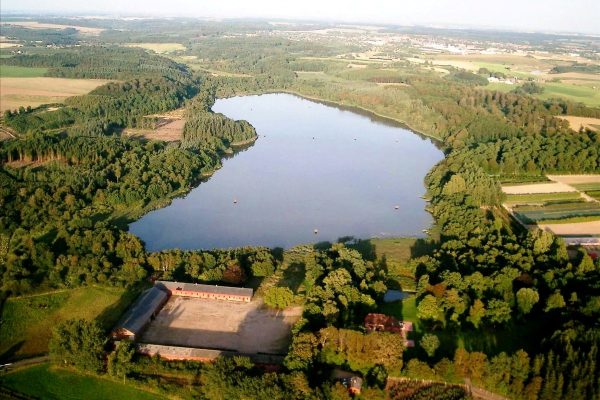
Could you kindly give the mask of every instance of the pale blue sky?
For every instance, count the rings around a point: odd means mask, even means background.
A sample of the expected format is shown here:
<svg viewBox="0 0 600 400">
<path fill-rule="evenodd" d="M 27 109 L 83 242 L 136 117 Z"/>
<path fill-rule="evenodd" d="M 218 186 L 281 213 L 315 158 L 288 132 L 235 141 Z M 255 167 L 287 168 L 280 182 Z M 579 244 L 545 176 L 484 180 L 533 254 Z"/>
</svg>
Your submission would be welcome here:
<svg viewBox="0 0 600 400">
<path fill-rule="evenodd" d="M 374 22 L 404 25 L 426 25 L 512 29 L 524 31 L 563 31 L 593 33 L 600 34 L 600 0 L 509 0 L 495 1 L 473 0 L 292 0 L 88 0 L 0 0 L 2 11 L 66 12 L 83 14 L 102 13 L 125 15 L 146 15 L 216 17 L 249 17 L 329 20 L 355 22 Z"/>
</svg>

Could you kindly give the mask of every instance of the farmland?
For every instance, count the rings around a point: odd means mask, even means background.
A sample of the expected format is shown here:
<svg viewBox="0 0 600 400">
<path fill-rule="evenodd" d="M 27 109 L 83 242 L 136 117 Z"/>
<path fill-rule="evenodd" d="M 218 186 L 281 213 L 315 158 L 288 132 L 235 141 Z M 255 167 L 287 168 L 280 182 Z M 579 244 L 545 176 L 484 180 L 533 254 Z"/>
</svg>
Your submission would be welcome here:
<svg viewBox="0 0 600 400">
<path fill-rule="evenodd" d="M 47 77 L 2 77 L 0 80 L 0 111 L 17 109 L 22 106 L 25 107 L 29 106 L 36 107 L 43 104 L 58 103 L 63 101 L 68 97 L 85 94 L 98 87 L 108 82 L 107 80 L 93 79 L 74 79 Z"/>
<path fill-rule="evenodd" d="M 0 78 L 26 78 L 41 77 L 45 75 L 48 69 L 46 68 L 25 67 L 6 65 L 0 65 Z"/>
<path fill-rule="evenodd" d="M 117 382 L 110 379 L 52 367 L 47 364 L 43 364 L 12 372 L 2 377 L 1 387 L 16 391 L 31 398 L 56 399 L 94 399 L 103 400 L 120 399 L 143 400 L 161 399 L 166 397 L 135 388 L 130 385 Z"/>
<path fill-rule="evenodd" d="M 505 205 L 518 220 L 527 225 L 535 225 L 543 229 L 548 229 L 558 235 L 592 235 L 600 233 L 600 204 L 597 200 L 600 193 L 600 175 L 547 175 L 552 183 L 544 183 L 510 186 L 503 186 L 503 190 L 506 194 Z"/>
<path fill-rule="evenodd" d="M 80 33 L 86 35 L 99 35 L 104 29 L 99 28 L 89 27 L 74 25 L 70 25 L 47 23 L 43 23 L 35 21 L 11 21 L 9 22 L 3 22 L 2 25 L 7 25 L 18 26 L 30 29 L 55 29 L 60 30 L 70 28 L 77 30 Z"/>
<path fill-rule="evenodd" d="M 58 322 L 73 318 L 81 318 L 90 320 L 98 318 L 101 324 L 106 328 L 111 327 L 133 298 L 137 295 L 137 291 L 103 287 L 86 287 L 77 289 L 57 291 L 52 293 L 10 298 L 5 302 L 2 311 L 2 323 L 0 327 L 0 354 L 2 359 L 19 358 L 41 354 L 47 352 L 52 329 Z"/>
<path fill-rule="evenodd" d="M 535 205 L 519 206 L 514 207 L 513 211 L 519 219 L 528 224 L 534 224 L 542 221 L 549 224 L 554 223 L 564 223 L 583 222 L 595 220 L 600 220 L 600 204 L 595 202 L 583 202 L 570 202 L 551 204 L 540 206 Z"/>
</svg>

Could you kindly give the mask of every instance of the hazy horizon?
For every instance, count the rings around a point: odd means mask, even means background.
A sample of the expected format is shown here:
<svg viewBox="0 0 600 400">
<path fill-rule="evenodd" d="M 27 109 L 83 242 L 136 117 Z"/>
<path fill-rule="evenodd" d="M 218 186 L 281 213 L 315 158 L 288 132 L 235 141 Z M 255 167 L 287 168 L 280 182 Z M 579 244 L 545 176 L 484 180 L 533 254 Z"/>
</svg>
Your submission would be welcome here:
<svg viewBox="0 0 600 400">
<path fill-rule="evenodd" d="M 180 0 L 173 0 L 168 3 L 151 0 L 132 0 L 125 3 L 117 0 L 89 1 L 82 4 L 75 0 L 40 1 L 32 0 L 2 0 L 1 13 L 37 13 L 79 15 L 90 15 L 222 18 L 247 18 L 305 20 L 344 23 L 418 25 L 447 28 L 510 30 L 528 32 L 564 32 L 588 34 L 600 34 L 600 2 L 592 0 L 574 0 L 569 2 L 558 0 L 541 1 L 537 0 L 525 2 L 514 0 L 508 0 L 497 6 L 471 0 L 459 2 L 444 0 L 421 0 L 417 2 L 404 2 L 384 0 L 374 0 L 369 2 L 335 0 L 327 2 L 313 0 L 291 3 L 268 0 L 250 2 L 239 0 L 231 0 L 215 2 Z"/>
</svg>

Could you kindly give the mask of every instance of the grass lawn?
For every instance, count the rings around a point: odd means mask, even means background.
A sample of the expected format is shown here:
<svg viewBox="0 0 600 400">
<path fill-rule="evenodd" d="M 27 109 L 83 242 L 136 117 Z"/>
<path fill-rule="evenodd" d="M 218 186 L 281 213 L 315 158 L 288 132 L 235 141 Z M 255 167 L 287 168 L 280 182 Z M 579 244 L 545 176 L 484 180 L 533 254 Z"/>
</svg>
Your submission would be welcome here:
<svg viewBox="0 0 600 400">
<path fill-rule="evenodd" d="M 84 287 L 75 289 L 53 292 L 53 293 L 11 298 L 6 301 L 2 310 L 2 323 L 0 327 L 0 359 L 10 360 L 46 353 L 52 329 L 58 322 L 75 318 L 81 318 L 89 320 L 98 319 L 106 330 L 115 324 L 126 308 L 135 298 L 138 292 L 134 290 L 126 290 L 121 288 L 103 287 Z"/>
<path fill-rule="evenodd" d="M 4 65 L 0 65 L 0 77 L 40 77 L 44 76 L 48 69 L 46 68 L 24 67 L 18 66 Z"/>
<path fill-rule="evenodd" d="M 415 290 L 415 284 L 414 271 L 407 267 L 407 262 L 412 258 L 418 257 L 430 253 L 432 249 L 430 244 L 423 239 L 413 238 L 386 238 L 384 239 L 372 239 L 367 242 L 372 246 L 377 259 L 380 259 L 385 256 L 389 274 L 392 281 L 396 281 L 402 290 Z"/>
<path fill-rule="evenodd" d="M 384 303 L 380 305 L 378 311 L 384 314 L 393 316 L 400 320 L 404 320 L 413 322 L 417 331 L 420 326 L 420 322 L 416 315 L 416 300 L 415 296 L 411 296 L 403 300 L 390 303 Z"/>
<path fill-rule="evenodd" d="M 0 381 L 1 386 L 34 398 L 51 400 L 56 399 L 62 400 L 66 399 L 107 400 L 113 399 L 144 400 L 162 399 L 166 397 L 137 389 L 131 386 L 111 380 L 67 370 L 59 369 L 43 364 L 16 371 L 3 376 Z"/>
</svg>

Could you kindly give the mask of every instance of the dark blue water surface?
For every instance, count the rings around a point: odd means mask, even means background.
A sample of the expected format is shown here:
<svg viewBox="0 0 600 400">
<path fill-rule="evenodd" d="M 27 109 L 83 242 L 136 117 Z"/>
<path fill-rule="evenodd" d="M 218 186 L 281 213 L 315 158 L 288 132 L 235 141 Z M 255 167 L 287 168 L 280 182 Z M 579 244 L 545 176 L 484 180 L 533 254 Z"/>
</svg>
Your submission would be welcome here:
<svg viewBox="0 0 600 400">
<path fill-rule="evenodd" d="M 192 249 L 257 245 L 290 247 L 297 244 L 329 240 L 333 241 L 342 236 L 361 238 L 401 236 L 422 236 L 433 220 L 425 210 L 423 178 L 433 165 L 443 158 L 442 152 L 428 139 L 388 122 L 286 94 L 269 94 L 218 100 L 212 109 L 234 119 L 245 119 L 255 127 L 260 136 L 254 145 L 223 162 L 223 167 L 183 198 L 176 199 L 167 207 L 151 212 L 130 225 L 130 231 L 145 241 L 149 251 L 173 248 Z"/>
</svg>

